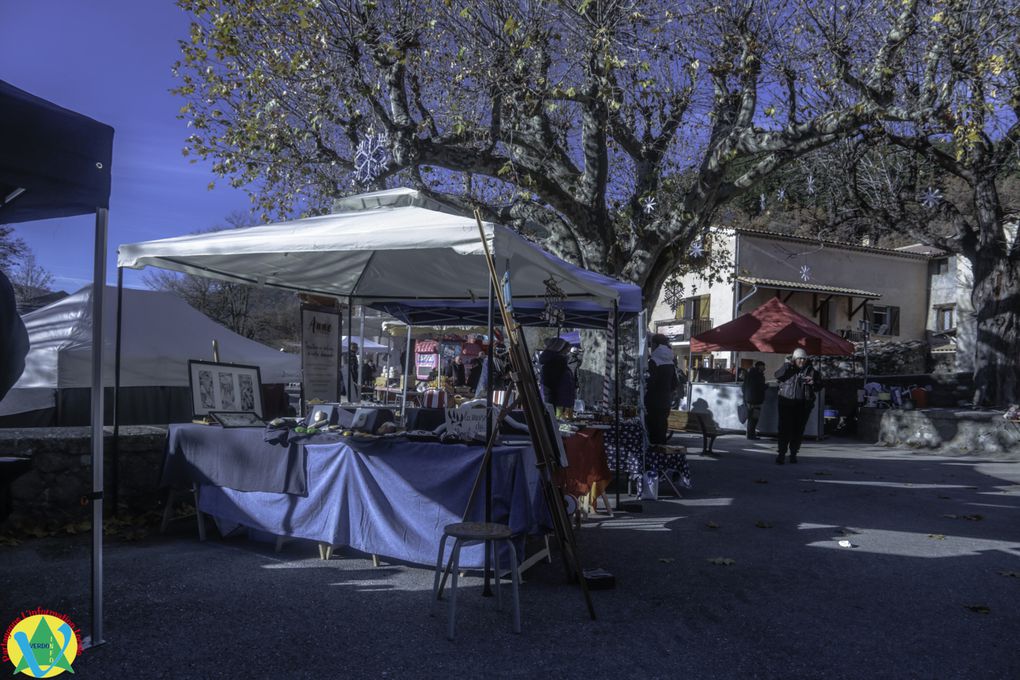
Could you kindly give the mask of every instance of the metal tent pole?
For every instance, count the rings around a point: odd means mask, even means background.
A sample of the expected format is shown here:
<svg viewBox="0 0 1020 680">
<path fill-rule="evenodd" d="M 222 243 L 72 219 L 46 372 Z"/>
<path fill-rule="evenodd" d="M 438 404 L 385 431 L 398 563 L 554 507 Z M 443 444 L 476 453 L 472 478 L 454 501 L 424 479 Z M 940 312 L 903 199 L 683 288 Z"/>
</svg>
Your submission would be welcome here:
<svg viewBox="0 0 1020 680">
<path fill-rule="evenodd" d="M 108 222 L 108 208 L 97 208 L 94 245 L 94 264 L 92 306 L 92 332 L 91 421 L 92 467 L 93 477 L 90 498 L 92 504 L 91 607 L 91 646 L 105 644 L 103 626 L 103 533 L 104 449 L 103 430 L 104 410 L 103 377 L 103 303 L 105 288 L 106 257 Z"/>
<path fill-rule="evenodd" d="M 348 347 L 342 356 L 347 359 L 344 375 L 345 385 L 347 386 L 346 390 L 347 404 L 353 403 L 353 388 L 351 378 L 351 367 L 350 346 L 353 341 L 352 298 L 348 296 L 347 301 L 347 318 L 348 340 Z"/>
<path fill-rule="evenodd" d="M 402 423 L 406 428 L 407 418 L 406 409 L 407 393 L 410 382 L 410 367 L 413 363 L 413 359 L 411 355 L 412 331 L 412 326 L 410 322 L 407 322 L 406 329 L 407 336 L 406 341 L 405 359 L 402 366 L 403 374 L 401 382 L 401 415 Z"/>
<path fill-rule="evenodd" d="M 118 511 L 119 491 L 119 451 L 120 401 L 120 391 L 122 342 L 123 290 L 123 267 L 117 267 L 117 298 L 114 377 L 113 406 L 113 429 L 111 459 L 111 512 L 115 517 Z"/>
<path fill-rule="evenodd" d="M 360 310 L 359 348 L 357 374 L 357 385 L 359 400 L 359 404 L 362 400 L 362 393 L 363 373 L 365 342 L 365 318 L 364 305 L 362 304 Z"/>
<path fill-rule="evenodd" d="M 486 442 L 492 442 L 492 396 L 494 326 L 494 289 L 492 279 L 490 275 L 488 289 L 488 347 L 486 365 Z M 491 453 L 485 457 L 485 522 L 492 522 L 492 457 Z M 485 550 L 483 596 L 492 596 L 489 575 L 491 556 L 489 550 Z M 499 578 L 497 573 L 494 578 Z"/>
<path fill-rule="evenodd" d="M 613 348 L 614 358 L 614 429 L 616 478 L 615 482 L 616 492 L 616 508 L 620 510 L 620 452 L 622 447 L 620 425 L 620 395 L 619 372 L 619 341 L 619 322 L 618 303 L 613 301 L 613 316 L 614 344 Z"/>
</svg>

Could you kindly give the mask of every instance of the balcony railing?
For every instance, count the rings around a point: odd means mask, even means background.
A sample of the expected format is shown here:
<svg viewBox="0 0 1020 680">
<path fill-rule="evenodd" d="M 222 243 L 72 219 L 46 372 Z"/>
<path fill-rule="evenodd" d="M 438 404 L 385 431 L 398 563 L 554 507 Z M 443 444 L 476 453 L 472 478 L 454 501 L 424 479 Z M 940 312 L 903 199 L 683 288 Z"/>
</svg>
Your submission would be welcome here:
<svg viewBox="0 0 1020 680">
<path fill-rule="evenodd" d="M 692 337 L 710 329 L 714 326 L 712 319 L 702 319 L 672 319 L 655 321 L 654 324 L 657 333 L 661 333 L 667 336 L 671 342 L 682 342 L 689 341 Z"/>
</svg>

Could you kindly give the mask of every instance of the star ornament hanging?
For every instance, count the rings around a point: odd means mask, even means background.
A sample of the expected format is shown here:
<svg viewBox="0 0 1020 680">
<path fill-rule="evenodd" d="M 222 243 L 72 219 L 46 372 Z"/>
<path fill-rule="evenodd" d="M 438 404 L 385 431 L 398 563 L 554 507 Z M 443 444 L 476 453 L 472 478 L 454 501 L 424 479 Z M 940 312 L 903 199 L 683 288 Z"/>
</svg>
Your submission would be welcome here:
<svg viewBox="0 0 1020 680">
<path fill-rule="evenodd" d="M 926 209 L 931 210 L 935 209 L 942 200 L 942 194 L 940 190 L 936 188 L 928 187 L 921 195 L 919 201 Z"/>
<path fill-rule="evenodd" d="M 652 196 L 648 196 L 641 200 L 642 209 L 645 215 L 650 215 L 654 213 L 656 209 L 656 199 Z"/>
<path fill-rule="evenodd" d="M 389 156 L 389 142 L 387 133 L 371 134 L 360 142 L 356 148 L 354 157 L 355 175 L 358 182 L 366 184 L 377 178 L 388 170 Z"/>
<path fill-rule="evenodd" d="M 808 282 L 811 278 L 811 268 L 807 265 L 802 265 L 800 269 L 800 277 L 803 281 Z"/>
<path fill-rule="evenodd" d="M 691 244 L 689 253 L 692 258 L 701 258 L 704 254 L 704 247 L 700 239 Z"/>
</svg>

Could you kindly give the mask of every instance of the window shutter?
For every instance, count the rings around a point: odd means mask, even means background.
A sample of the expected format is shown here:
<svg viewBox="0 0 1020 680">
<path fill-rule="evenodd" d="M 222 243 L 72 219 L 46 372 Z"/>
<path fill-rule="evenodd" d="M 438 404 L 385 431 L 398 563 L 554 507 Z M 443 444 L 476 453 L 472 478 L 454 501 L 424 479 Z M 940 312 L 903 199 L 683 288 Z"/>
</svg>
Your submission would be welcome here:
<svg viewBox="0 0 1020 680">
<path fill-rule="evenodd" d="M 889 335 L 896 336 L 900 335 L 899 328 L 899 307 L 889 307 L 889 324 L 890 328 Z"/>
</svg>

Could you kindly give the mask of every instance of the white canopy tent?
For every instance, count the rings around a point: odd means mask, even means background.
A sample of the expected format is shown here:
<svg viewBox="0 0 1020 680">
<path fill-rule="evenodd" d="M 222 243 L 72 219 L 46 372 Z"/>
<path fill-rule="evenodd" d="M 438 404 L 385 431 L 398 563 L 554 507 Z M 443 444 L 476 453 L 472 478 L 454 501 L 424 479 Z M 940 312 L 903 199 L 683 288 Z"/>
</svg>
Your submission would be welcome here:
<svg viewBox="0 0 1020 680">
<path fill-rule="evenodd" d="M 489 277 L 476 219 L 447 212 L 438 204 L 411 189 L 394 189 L 352 197 L 342 202 L 338 213 L 263 226 L 184 236 L 119 246 L 118 266 L 139 269 L 149 266 L 227 280 L 239 281 L 367 302 L 393 300 L 486 300 Z M 609 308 L 619 295 L 615 289 L 578 275 L 575 269 L 504 226 L 483 222 L 484 235 L 495 257 L 499 273 L 510 271 L 513 299 L 543 299 L 547 293 L 545 281 L 551 277 L 570 299 L 587 299 Z"/>
<path fill-rule="evenodd" d="M 126 289 L 123 293 L 124 317 L 120 386 L 125 387 L 147 387 L 156 386 L 187 387 L 189 383 L 188 359 L 212 358 L 211 340 L 217 341 L 221 358 L 226 362 L 259 366 L 262 382 L 266 384 L 294 382 L 300 379 L 300 357 L 277 351 L 233 332 L 205 316 L 172 293 Z M 29 334 L 31 347 L 22 376 L 0 404 L 0 416 L 55 407 L 57 390 L 90 387 L 93 327 L 92 286 L 86 286 L 74 294 L 25 316 L 24 321 Z M 114 289 L 108 286 L 103 298 L 102 335 L 105 340 L 103 383 L 114 384 L 114 364 L 113 345 L 117 300 Z"/>
<path fill-rule="evenodd" d="M 358 348 L 368 352 L 389 352 L 390 348 L 386 345 L 374 341 L 369 339 L 355 336 L 353 340 L 355 344 Z M 341 342 L 342 349 L 348 350 L 350 341 L 349 336 L 343 335 Z"/>
</svg>

